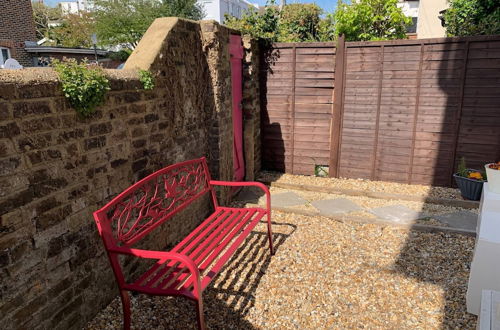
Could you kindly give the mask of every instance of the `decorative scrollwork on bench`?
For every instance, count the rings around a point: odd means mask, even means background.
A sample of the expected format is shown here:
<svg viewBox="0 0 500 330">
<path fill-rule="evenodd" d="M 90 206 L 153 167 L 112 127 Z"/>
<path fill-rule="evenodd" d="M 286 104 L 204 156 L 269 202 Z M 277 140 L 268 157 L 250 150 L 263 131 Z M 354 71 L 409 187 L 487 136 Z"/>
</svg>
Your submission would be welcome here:
<svg viewBox="0 0 500 330">
<path fill-rule="evenodd" d="M 199 162 L 194 162 L 177 167 L 173 167 L 168 171 L 147 178 L 146 182 L 142 182 L 134 191 L 134 192 L 118 202 L 113 209 L 108 212 L 108 219 L 110 219 L 112 230 L 116 239 L 121 243 L 126 244 L 149 229 L 164 221 L 173 215 L 178 209 L 188 205 L 199 195 L 208 191 L 209 187 L 208 181 L 203 163 Z"/>
</svg>

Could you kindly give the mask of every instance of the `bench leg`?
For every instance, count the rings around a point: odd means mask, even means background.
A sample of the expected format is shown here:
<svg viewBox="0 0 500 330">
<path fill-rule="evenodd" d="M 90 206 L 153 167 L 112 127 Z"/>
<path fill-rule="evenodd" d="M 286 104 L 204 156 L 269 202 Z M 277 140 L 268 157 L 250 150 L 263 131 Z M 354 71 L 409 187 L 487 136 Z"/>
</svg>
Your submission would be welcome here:
<svg viewBox="0 0 500 330">
<path fill-rule="evenodd" d="M 196 302 L 197 315 L 198 329 L 200 330 L 204 330 L 206 329 L 204 317 L 203 308 L 203 302 L 201 296 Z"/>
<path fill-rule="evenodd" d="M 273 245 L 272 233 L 271 224 L 271 217 L 270 210 L 267 217 L 267 220 L 268 234 L 270 250 L 271 255 L 274 255 L 275 253 Z"/>
<path fill-rule="evenodd" d="M 123 322 L 123 329 L 125 330 L 129 330 L 131 325 L 130 301 L 129 293 L 125 290 L 121 290 L 120 293 L 122 304 L 124 321 Z"/>
</svg>

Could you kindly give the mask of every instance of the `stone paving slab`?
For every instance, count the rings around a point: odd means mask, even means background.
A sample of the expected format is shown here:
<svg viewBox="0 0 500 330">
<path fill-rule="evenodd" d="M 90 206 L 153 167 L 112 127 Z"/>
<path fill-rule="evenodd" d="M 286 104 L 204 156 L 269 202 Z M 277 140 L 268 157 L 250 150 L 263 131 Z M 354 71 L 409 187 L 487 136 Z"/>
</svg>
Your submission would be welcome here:
<svg viewBox="0 0 500 330">
<path fill-rule="evenodd" d="M 459 211 L 455 212 L 439 215 L 433 216 L 433 218 L 452 227 L 457 228 L 471 230 L 476 230 L 478 215 L 472 212 L 468 211 Z"/>
<path fill-rule="evenodd" d="M 403 205 L 390 205 L 371 209 L 369 212 L 380 218 L 391 221 L 399 223 L 411 223 L 416 221 L 416 220 L 428 217 L 426 214 L 413 210 Z"/>
<path fill-rule="evenodd" d="M 272 206 L 281 207 L 286 207 L 293 206 L 304 205 L 309 202 L 308 201 L 304 199 L 297 194 L 293 192 L 286 192 L 282 193 L 277 193 L 275 194 L 271 193 L 271 204 Z M 265 197 L 261 197 L 261 202 L 265 202 Z"/>
<path fill-rule="evenodd" d="M 335 215 L 353 212 L 360 211 L 364 210 L 360 206 L 348 199 L 342 198 L 337 199 L 321 200 L 311 202 L 311 204 L 319 211 L 321 215 Z"/>
</svg>

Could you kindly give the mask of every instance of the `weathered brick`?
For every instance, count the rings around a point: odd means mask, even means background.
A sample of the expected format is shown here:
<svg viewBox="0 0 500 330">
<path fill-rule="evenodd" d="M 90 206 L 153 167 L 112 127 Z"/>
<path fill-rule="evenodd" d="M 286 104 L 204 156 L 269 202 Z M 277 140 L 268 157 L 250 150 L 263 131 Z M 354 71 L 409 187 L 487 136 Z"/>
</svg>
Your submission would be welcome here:
<svg viewBox="0 0 500 330">
<path fill-rule="evenodd" d="M 30 133 L 29 137 L 22 137 L 17 140 L 18 147 L 22 152 L 37 149 L 45 148 L 51 145 L 52 141 L 52 135 L 49 133 L 43 133 L 45 134 L 31 135 Z"/>
<path fill-rule="evenodd" d="M 54 315 L 51 320 L 51 325 L 54 327 L 60 323 L 63 319 L 72 313 L 72 312 L 81 307 L 82 303 L 82 297 L 80 296 L 74 300 L 67 305 Z"/>
<path fill-rule="evenodd" d="M 45 101 L 33 101 L 29 102 L 18 102 L 14 103 L 13 108 L 13 114 L 15 118 L 23 118 L 27 116 L 34 115 L 42 115 L 51 113 L 50 106 L 49 102 Z"/>
<path fill-rule="evenodd" d="M 15 150 L 11 140 L 6 139 L 2 139 L 1 141 L 0 139 L 0 158 L 6 157 L 15 154 Z"/>
<path fill-rule="evenodd" d="M 10 157 L 2 159 L 0 159 L 0 175 L 9 175 L 15 172 L 21 165 L 22 161 L 20 157 L 18 156 L 13 156 L 15 157 Z"/>
<path fill-rule="evenodd" d="M 128 162 L 128 160 L 126 159 L 118 159 L 111 161 L 111 166 L 112 168 L 116 168 Z"/>
<path fill-rule="evenodd" d="M 42 118 L 38 118 L 29 120 L 26 120 L 21 123 L 21 127 L 24 132 L 30 132 L 28 133 L 43 131 L 47 131 L 56 129 L 60 127 L 61 122 L 59 118 L 55 117 L 46 117 Z"/>
<path fill-rule="evenodd" d="M 9 250 L 2 250 L 4 251 L 0 251 L 0 267 L 6 267 L 9 263 L 10 265 L 10 257 L 8 251 Z"/>
<path fill-rule="evenodd" d="M 79 139 L 84 137 L 84 130 L 79 128 L 75 129 L 74 129 L 61 132 L 58 137 L 58 143 L 65 143 L 74 140 Z"/>
<path fill-rule="evenodd" d="M 145 129 L 142 127 L 134 127 L 131 133 L 132 138 L 135 138 L 140 137 L 145 135 L 146 133 Z"/>
<path fill-rule="evenodd" d="M 10 110 L 9 103 L 7 102 L 0 102 L 0 121 L 4 121 L 10 119 L 12 119 L 11 111 Z"/>
<path fill-rule="evenodd" d="M 5 214 L 17 208 L 25 205 L 32 201 L 34 196 L 32 189 L 26 189 L 26 190 L 9 195 L 7 198 L 0 200 L 0 215 Z"/>
<path fill-rule="evenodd" d="M 47 258 L 50 258 L 60 253 L 63 249 L 67 247 L 66 241 L 65 240 L 64 235 L 60 235 L 62 236 L 56 237 L 54 238 L 49 241 L 49 245 L 47 254 Z"/>
<path fill-rule="evenodd" d="M 35 204 L 34 209 L 35 209 L 37 214 L 41 214 L 61 205 L 61 201 L 60 203 L 55 197 L 49 197 Z"/>
<path fill-rule="evenodd" d="M 13 123 L 8 123 L 0 125 L 0 138 L 9 138 L 14 137 L 20 134 L 20 129 L 18 125 L 16 123 L 12 122 Z"/>
<path fill-rule="evenodd" d="M 36 165 L 40 163 L 44 160 L 43 153 L 42 151 L 35 151 L 27 154 L 27 156 L 29 160 L 31 165 Z"/>
<path fill-rule="evenodd" d="M 89 186 L 86 184 L 84 184 L 80 186 L 71 190 L 68 194 L 68 200 L 72 200 L 78 198 L 82 196 L 89 191 Z"/>
<path fill-rule="evenodd" d="M 22 242 L 16 246 L 10 249 L 10 254 L 12 262 L 16 262 L 20 260 L 23 256 L 28 254 L 31 244 L 26 241 Z"/>
<path fill-rule="evenodd" d="M 89 150 L 104 147 L 106 144 L 106 136 L 98 136 L 100 137 L 89 138 L 91 139 L 86 139 L 84 142 L 84 146 L 85 150 Z"/>
<path fill-rule="evenodd" d="M 51 193 L 59 190 L 65 187 L 69 184 L 65 178 L 52 178 L 36 184 L 31 185 L 31 189 L 33 193 L 33 197 L 34 196 L 38 198 L 46 196 Z"/>
<path fill-rule="evenodd" d="M 42 295 L 35 298 L 20 309 L 16 312 L 14 314 L 12 319 L 16 321 L 17 325 L 21 325 L 27 322 L 36 312 L 42 308 L 47 301 L 47 297 L 44 295 Z"/>
<path fill-rule="evenodd" d="M 138 160 L 133 163 L 132 166 L 132 170 L 133 172 L 137 172 L 144 169 L 146 166 L 148 162 L 149 161 L 145 158 Z"/>
<path fill-rule="evenodd" d="M 132 142 L 132 146 L 135 148 L 141 148 L 145 147 L 146 143 L 146 140 L 144 139 L 137 139 L 139 140 L 135 140 Z"/>
<path fill-rule="evenodd" d="M 107 171 L 107 167 L 105 166 L 100 166 L 98 167 L 89 169 L 86 174 L 87 178 L 91 179 L 95 177 L 97 174 L 102 173 L 106 173 Z"/>
<path fill-rule="evenodd" d="M 135 117 L 133 118 L 132 118 L 127 121 L 127 125 L 132 126 L 139 125 L 145 123 L 145 119 L 141 117 Z"/>
<path fill-rule="evenodd" d="M 44 168 L 37 170 L 32 172 L 30 176 L 28 178 L 30 184 L 34 184 L 49 180 L 51 179 L 51 175 L 50 177 L 48 170 Z"/>
<path fill-rule="evenodd" d="M 159 120 L 159 116 L 156 114 L 148 114 L 144 117 L 145 123 L 148 123 L 153 122 Z"/>
<path fill-rule="evenodd" d="M 4 299 L 0 305 L 0 320 L 7 315 L 16 308 L 20 306 L 22 306 L 25 301 L 24 297 L 24 293 L 20 293 L 22 294 L 19 294 L 13 298 L 6 301 Z"/>
<path fill-rule="evenodd" d="M 37 231 L 41 231 L 45 230 L 58 223 L 62 221 L 72 213 L 71 205 L 67 205 L 47 212 L 38 216 L 34 219 L 35 221 Z"/>
<path fill-rule="evenodd" d="M 108 123 L 102 123 L 91 125 L 89 130 L 90 136 L 102 135 L 108 133 L 112 131 L 112 126 L 110 122 L 106 122 Z"/>
</svg>

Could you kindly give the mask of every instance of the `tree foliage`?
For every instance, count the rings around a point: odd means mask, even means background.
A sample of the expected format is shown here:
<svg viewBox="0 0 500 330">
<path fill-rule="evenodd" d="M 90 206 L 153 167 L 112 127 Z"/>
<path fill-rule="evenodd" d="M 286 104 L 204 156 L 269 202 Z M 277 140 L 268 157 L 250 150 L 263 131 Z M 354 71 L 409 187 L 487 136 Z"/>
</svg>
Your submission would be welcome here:
<svg viewBox="0 0 500 330">
<path fill-rule="evenodd" d="M 443 15 L 445 23 L 445 28 L 448 36 L 486 35 L 495 34 L 500 34 L 500 1 L 496 0 L 451 0 L 449 9 L 447 9 Z"/>
<path fill-rule="evenodd" d="M 50 23 L 54 22 L 58 22 L 61 18 L 61 12 L 59 8 L 52 8 L 42 3 L 32 3 L 33 13 L 33 20 L 35 28 L 36 34 L 37 39 L 42 39 L 49 36 L 50 30 L 53 28 Z"/>
<path fill-rule="evenodd" d="M 321 18 L 323 10 L 315 4 L 308 4 L 296 3 L 284 6 L 281 12 L 272 0 L 266 6 L 262 13 L 252 9 L 244 13 L 241 19 L 229 16 L 226 17 L 225 24 L 230 26 L 254 37 L 266 38 L 272 41 L 289 42 L 320 41 L 332 41 L 340 34 L 344 34 L 349 41 L 360 40 L 406 39 L 406 27 L 412 23 L 411 18 L 404 15 L 401 9 L 397 7 L 397 0 L 365 0 L 351 1 L 350 5 L 340 0 L 336 11 Z"/>
<path fill-rule="evenodd" d="M 224 24 L 230 27 L 241 31 L 255 38 L 263 38 L 270 41 L 287 42 L 314 41 L 319 40 L 319 28 L 321 8 L 315 4 L 308 4 L 296 3 L 284 6 L 280 11 L 274 0 L 269 0 L 263 11 L 260 12 L 252 8 L 244 12 L 240 19 L 229 15 L 226 15 Z"/>
<path fill-rule="evenodd" d="M 401 8 L 397 7 L 397 0 L 360 0 L 349 4 L 339 1 L 338 7 L 334 15 L 335 32 L 338 34 L 344 34 L 347 41 L 360 41 L 379 40 L 402 39 L 406 39 L 406 27 L 412 22 L 410 17 L 405 16 Z"/>
<path fill-rule="evenodd" d="M 71 14 L 65 15 L 61 21 L 60 25 L 53 28 L 48 35 L 51 41 L 57 46 L 70 47 L 82 47 L 89 48 L 93 46 L 91 39 L 91 36 L 94 32 L 94 23 L 91 13 L 80 13 L 79 15 L 75 14 Z"/>
<path fill-rule="evenodd" d="M 263 12 L 259 12 L 254 8 L 252 7 L 245 11 L 240 19 L 230 15 L 226 14 L 224 24 L 243 33 L 251 36 L 255 38 L 260 38 L 267 39 L 271 41 L 277 41 L 279 38 L 278 28 L 279 24 L 279 10 L 275 4 L 274 0 L 270 0 L 264 8 Z"/>
<path fill-rule="evenodd" d="M 156 18 L 174 16 L 197 20 L 203 18 L 203 11 L 196 0 L 116 0 L 112 1 L 106 0 L 95 0 L 95 28 L 100 41 L 104 44 L 109 45 L 124 45 L 132 49 L 135 48 L 147 29 Z"/>
<path fill-rule="evenodd" d="M 318 39 L 320 16 L 322 9 L 317 5 L 313 3 L 309 4 L 294 3 L 289 5 L 284 6 L 280 14 L 279 31 L 279 37 L 280 41 L 284 42 L 317 41 Z"/>
</svg>

